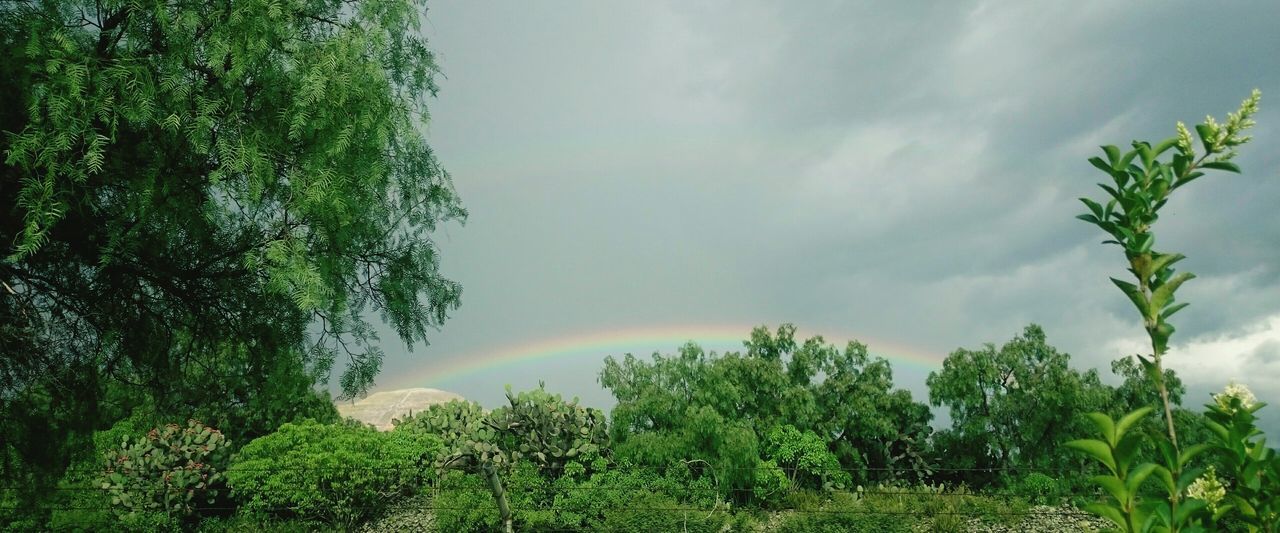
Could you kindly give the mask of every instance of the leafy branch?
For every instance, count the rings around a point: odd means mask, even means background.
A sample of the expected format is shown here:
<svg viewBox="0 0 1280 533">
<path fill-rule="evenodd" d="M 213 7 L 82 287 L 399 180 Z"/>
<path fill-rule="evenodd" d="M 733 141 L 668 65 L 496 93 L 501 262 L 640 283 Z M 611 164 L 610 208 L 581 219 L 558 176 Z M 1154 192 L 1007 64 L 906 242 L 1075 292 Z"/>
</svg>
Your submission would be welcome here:
<svg viewBox="0 0 1280 533">
<path fill-rule="evenodd" d="M 1173 191 L 1203 176 L 1208 169 L 1239 173 L 1240 169 L 1232 160 L 1237 154 L 1237 148 L 1251 139 L 1242 134 L 1255 124 L 1252 118 L 1258 110 L 1260 93 L 1256 88 L 1235 113 L 1229 113 L 1226 123 L 1220 125 L 1211 115 L 1195 128 L 1203 153 L 1197 153 L 1190 132 L 1182 122 L 1177 123 L 1177 135 L 1153 145 L 1144 141 L 1133 141 L 1132 150 L 1125 152 L 1114 146 L 1102 146 L 1105 157 L 1090 157 L 1089 162 L 1112 178 L 1112 184 L 1098 184 L 1110 197 L 1100 201 L 1081 197 L 1089 211 L 1076 217 L 1098 227 L 1112 237 L 1104 242 L 1122 247 L 1135 283 L 1115 278 L 1110 279 L 1131 301 L 1141 316 L 1152 346 L 1151 356 L 1136 356 L 1159 392 L 1166 424 L 1168 441 L 1158 443 L 1167 466 L 1151 465 L 1158 478 L 1164 480 L 1169 492 L 1169 506 L 1159 512 L 1171 532 L 1190 516 L 1190 509 L 1179 510 L 1179 499 L 1184 485 L 1183 467 L 1196 446 L 1180 454 L 1167 383 L 1164 378 L 1163 359 L 1176 328 L 1167 320 L 1188 304 L 1175 302 L 1177 289 L 1196 276 L 1188 271 L 1179 273 L 1172 267 L 1186 257 L 1180 253 L 1156 251 L 1153 227 Z M 1126 483 L 1124 471 L 1101 457 L 1103 448 L 1095 445 L 1094 455 L 1112 470 L 1115 479 L 1097 480 L 1117 498 L 1118 505 L 1103 513 L 1127 531 L 1147 528 L 1150 522 L 1135 519 L 1140 510 L 1128 493 L 1136 493 L 1136 485 L 1118 493 L 1111 485 Z M 1168 162 L 1159 159 L 1171 149 L 1174 153 Z M 1085 441 L 1075 441 L 1071 445 L 1080 449 Z"/>
</svg>

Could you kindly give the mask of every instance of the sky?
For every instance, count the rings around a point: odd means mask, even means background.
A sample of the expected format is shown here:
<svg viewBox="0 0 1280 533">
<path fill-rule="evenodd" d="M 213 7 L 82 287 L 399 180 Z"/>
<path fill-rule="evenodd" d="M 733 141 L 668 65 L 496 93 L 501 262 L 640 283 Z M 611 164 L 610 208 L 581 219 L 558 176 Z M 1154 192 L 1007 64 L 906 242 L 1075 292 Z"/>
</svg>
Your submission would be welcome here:
<svg viewBox="0 0 1280 533">
<path fill-rule="evenodd" d="M 526 390 L 544 379 L 549 389 L 605 408 L 613 402 L 595 379 L 606 355 L 670 353 L 686 339 L 720 350 L 737 348 L 753 326 L 789 322 L 838 344 L 857 338 L 894 363 L 896 382 L 925 401 L 924 379 L 951 350 L 1007 341 L 1034 322 L 1081 368 L 1097 367 L 1110 382 L 1109 361 L 1141 350 L 1146 338 L 1133 308 L 1107 277 L 1127 275 L 1121 249 L 1101 245 L 1102 233 L 1074 217 L 1104 177 L 1087 163 L 1099 145 L 1172 137 L 1176 120 L 1196 124 L 1208 113 L 1222 119 L 1256 86 L 1264 95 L 1252 141 L 1237 160 L 1244 175 L 1211 175 L 1180 191 L 1162 212 L 1156 248 L 1186 253 L 1182 267 L 1199 275 L 1178 292 L 1191 306 L 1178 314 L 1170 364 L 1189 386 L 1186 404 L 1199 406 L 1232 378 L 1246 384 L 1264 401 L 1280 401 L 1280 33 L 1279 2 L 682 2 L 516 2 L 441 0 L 430 3 L 423 27 L 443 71 L 427 134 L 471 215 L 464 225 L 447 225 L 435 233 L 445 274 L 463 285 L 462 305 L 426 345 L 410 351 L 389 332 L 382 336 L 387 358 L 375 390 L 425 386 L 446 389 L 493 407 L 502 401 L 504 384 Z M 1279 406 L 1265 410 L 1268 427 L 1280 429 Z"/>
</svg>

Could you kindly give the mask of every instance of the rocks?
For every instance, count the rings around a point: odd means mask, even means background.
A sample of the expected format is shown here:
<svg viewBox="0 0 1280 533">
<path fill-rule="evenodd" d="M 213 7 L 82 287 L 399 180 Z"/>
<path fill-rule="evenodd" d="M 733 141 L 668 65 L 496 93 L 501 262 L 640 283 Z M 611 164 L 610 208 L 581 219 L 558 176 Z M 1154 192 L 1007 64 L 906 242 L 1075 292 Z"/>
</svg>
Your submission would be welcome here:
<svg viewBox="0 0 1280 533">
<path fill-rule="evenodd" d="M 431 500 L 428 494 L 422 494 L 395 504 L 376 520 L 365 524 L 357 531 L 360 533 L 426 533 L 436 531 L 433 511 L 431 509 Z"/>
<path fill-rule="evenodd" d="M 373 425 L 384 432 L 393 428 L 392 419 L 403 418 L 412 412 L 419 412 L 434 404 L 464 399 L 459 395 L 451 392 L 427 388 L 411 388 L 373 393 L 362 399 L 354 402 L 335 402 L 336 407 L 340 415 L 345 418 L 350 418 Z"/>
<path fill-rule="evenodd" d="M 1071 506 L 1052 507 L 1048 506 L 1035 506 L 1027 511 L 1027 515 L 1015 525 L 989 524 L 976 517 L 968 520 L 964 531 L 976 533 L 1053 533 L 1076 532 L 1093 532 L 1107 530 L 1110 523 L 1104 519 Z M 927 528 L 921 531 L 931 530 Z"/>
</svg>

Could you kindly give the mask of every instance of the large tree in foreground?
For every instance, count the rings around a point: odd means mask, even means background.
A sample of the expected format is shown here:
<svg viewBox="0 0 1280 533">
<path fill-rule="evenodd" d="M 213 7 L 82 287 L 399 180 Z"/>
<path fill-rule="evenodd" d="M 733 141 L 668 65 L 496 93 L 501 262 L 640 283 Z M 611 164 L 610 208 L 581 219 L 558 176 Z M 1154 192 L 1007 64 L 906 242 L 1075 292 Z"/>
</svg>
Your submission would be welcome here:
<svg viewBox="0 0 1280 533">
<path fill-rule="evenodd" d="M 438 255 L 428 235 L 442 221 L 465 217 L 447 176 L 422 136 L 437 66 L 417 29 L 423 14 L 422 0 L 5 0 L 0 3 L 0 148 L 0 283 L 0 455 L 34 460 L 80 426 L 91 426 L 122 387 L 154 402 L 161 411 L 197 410 L 212 403 L 287 419 L 291 397 L 326 379 L 335 360 L 346 363 L 339 382 L 348 396 L 368 388 L 382 361 L 368 316 L 380 316 L 406 343 L 422 342 L 459 302 L 460 286 L 440 275 Z"/>
</svg>

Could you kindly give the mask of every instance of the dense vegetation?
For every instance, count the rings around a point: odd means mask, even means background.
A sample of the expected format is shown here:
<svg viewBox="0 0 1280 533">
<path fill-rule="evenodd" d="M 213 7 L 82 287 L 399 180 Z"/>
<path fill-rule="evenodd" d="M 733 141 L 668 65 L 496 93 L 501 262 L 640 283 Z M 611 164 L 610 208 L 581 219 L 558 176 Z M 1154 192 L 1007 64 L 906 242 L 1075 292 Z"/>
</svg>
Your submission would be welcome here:
<svg viewBox="0 0 1280 533">
<path fill-rule="evenodd" d="M 1184 125 L 1177 137 L 1090 160 L 1115 180 L 1082 218 L 1107 232 L 1122 249 L 1137 284 L 1113 279 L 1139 311 L 1153 350 L 1112 364 L 1115 380 L 1078 368 L 1033 324 L 1003 344 L 956 349 L 927 381 L 927 399 L 895 387 L 891 365 L 854 340 L 840 347 L 821 338 L 797 339 L 792 325 L 752 330 L 740 350 L 716 354 L 691 343 L 670 354 L 606 359 L 598 380 L 618 400 L 610 415 L 543 389 L 508 393 L 508 403 L 492 411 L 462 400 L 431 407 L 382 432 L 338 417 L 322 385 L 338 362 L 343 397 L 364 393 L 380 370 L 381 354 L 370 317 L 378 316 L 406 342 L 423 342 L 459 303 L 461 287 L 442 276 L 431 233 L 440 223 L 466 218 L 448 178 L 421 134 L 437 68 L 418 28 L 421 0 L 306 0 L 178 3 L 156 0 L 15 0 L 0 4 L 0 92 L 10 104 L 0 109 L 0 242 L 7 242 L 0 273 L 0 521 L 5 530 L 388 530 L 857 531 L 960 531 L 984 527 L 1059 531 L 1091 524 L 1086 508 L 1125 531 L 1265 530 L 1278 527 L 1280 462 L 1258 432 L 1254 413 L 1263 406 L 1245 387 L 1232 384 L 1203 410 L 1182 408 L 1182 382 L 1162 363 L 1173 331 L 1174 290 L 1193 276 L 1172 269 L 1180 254 L 1155 252 L 1152 227 L 1169 194 L 1210 170 L 1240 171 L 1231 160 L 1258 106 L 1256 94 L 1221 127 L 1211 119 L 1197 127 L 1199 155 Z M 950 424 L 933 425 L 933 407 L 948 409 Z"/>
<path fill-rule="evenodd" d="M 368 317 L 381 316 L 406 342 L 422 342 L 459 302 L 460 287 L 441 276 L 430 233 L 440 222 L 465 217 L 448 178 L 420 134 L 437 67 L 418 31 L 422 3 L 408 0 L 340 1 L 314 0 L 219 2 L 23 0 L 0 3 L 0 150 L 0 243 L 0 409 L 0 473 L 22 507 L 30 509 L 48 498 L 61 471 L 88 456 L 90 437 L 138 410 L 175 415 L 170 423 L 196 418 L 223 430 L 236 447 L 296 419 L 334 420 L 330 399 L 315 390 L 338 364 L 344 394 L 364 392 L 379 370 L 382 355 Z"/>
</svg>

